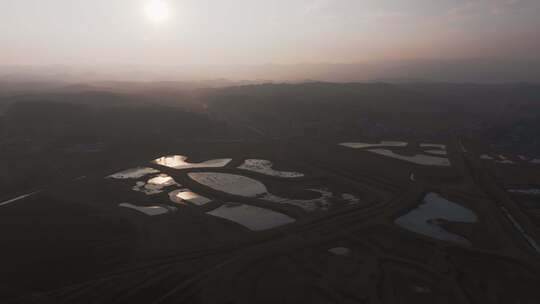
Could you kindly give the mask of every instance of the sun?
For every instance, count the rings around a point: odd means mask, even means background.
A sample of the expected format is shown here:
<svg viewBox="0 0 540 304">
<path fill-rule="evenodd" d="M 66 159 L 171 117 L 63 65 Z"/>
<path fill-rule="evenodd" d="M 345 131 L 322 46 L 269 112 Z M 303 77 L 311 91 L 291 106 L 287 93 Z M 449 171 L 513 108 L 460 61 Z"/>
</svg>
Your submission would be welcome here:
<svg viewBox="0 0 540 304">
<path fill-rule="evenodd" d="M 145 9 L 145 13 L 148 19 L 154 23 L 158 24 L 166 22 L 170 17 L 170 9 L 166 2 L 162 0 L 152 0 L 146 5 Z"/>
</svg>

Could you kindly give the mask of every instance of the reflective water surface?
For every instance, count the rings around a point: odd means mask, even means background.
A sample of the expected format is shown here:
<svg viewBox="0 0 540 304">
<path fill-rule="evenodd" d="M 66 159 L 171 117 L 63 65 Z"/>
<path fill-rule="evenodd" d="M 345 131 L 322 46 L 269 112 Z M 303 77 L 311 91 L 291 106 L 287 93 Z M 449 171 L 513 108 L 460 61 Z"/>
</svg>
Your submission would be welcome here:
<svg viewBox="0 0 540 304">
<path fill-rule="evenodd" d="M 451 233 L 440 226 L 441 220 L 455 222 L 460 222 L 473 223 L 478 221 L 476 214 L 472 211 L 456 203 L 450 201 L 435 193 L 428 193 L 424 198 L 423 203 L 411 211 L 395 220 L 396 224 L 408 230 L 431 237 L 436 239 L 470 245 L 470 242 L 465 238 L 459 235 Z"/>
<path fill-rule="evenodd" d="M 239 175 L 224 173 L 217 173 L 196 172 L 187 174 L 190 178 L 199 183 L 215 190 L 235 195 L 249 197 L 257 197 L 268 193 L 265 185 L 258 181 L 251 178 Z"/>
<path fill-rule="evenodd" d="M 229 220 L 239 224 L 253 231 L 263 231 L 295 222 L 295 219 L 284 214 L 267 209 L 249 205 L 229 203 L 207 213 L 207 214 Z"/>
<path fill-rule="evenodd" d="M 395 141 L 382 141 L 379 143 L 366 143 L 358 142 L 340 143 L 341 146 L 357 149 L 367 148 L 378 147 L 403 147 L 407 146 L 407 142 Z"/>
<path fill-rule="evenodd" d="M 395 153 L 392 151 L 385 149 L 369 149 L 370 152 L 389 157 L 421 165 L 438 166 L 452 166 L 448 158 L 438 157 L 423 154 L 419 154 L 412 156 L 407 156 Z"/>
<path fill-rule="evenodd" d="M 184 204 L 186 202 L 199 206 L 202 206 L 212 201 L 211 199 L 207 198 L 196 193 L 190 191 L 186 189 L 182 190 L 176 190 L 168 194 L 172 202 L 180 204 Z"/>
<path fill-rule="evenodd" d="M 209 160 L 204 162 L 198 163 L 190 163 L 186 161 L 188 157 L 181 155 L 174 155 L 170 156 L 165 156 L 157 159 L 152 162 L 162 166 L 178 169 L 201 168 L 210 168 L 223 167 L 227 165 L 233 159 L 219 159 Z"/>
<path fill-rule="evenodd" d="M 138 206 L 131 204 L 127 203 L 118 204 L 120 208 L 121 207 L 130 209 L 135 210 L 141 213 L 145 214 L 149 216 L 156 216 L 166 214 L 170 212 L 173 212 L 177 210 L 175 207 L 170 207 L 154 206 L 146 207 Z"/>
<path fill-rule="evenodd" d="M 303 177 L 304 174 L 297 172 L 279 171 L 272 169 L 273 163 L 267 160 L 257 159 L 247 159 L 242 165 L 237 168 L 247 170 L 267 175 L 279 177 L 284 178 L 292 178 Z"/>
<path fill-rule="evenodd" d="M 447 151 L 443 150 L 426 150 L 425 152 L 427 153 L 439 155 L 446 155 L 448 154 Z"/>
<path fill-rule="evenodd" d="M 446 150 L 447 146 L 443 144 L 424 143 L 423 143 L 419 145 L 421 146 L 419 147 L 426 148 L 436 148 L 440 150 Z"/>
<path fill-rule="evenodd" d="M 264 195 L 263 199 L 273 202 L 282 204 L 286 204 L 296 206 L 301 208 L 307 212 L 313 212 L 318 210 L 327 211 L 331 205 L 330 199 L 333 197 L 333 194 L 325 189 L 307 189 L 307 190 L 319 193 L 320 197 L 313 199 L 301 200 L 303 199 L 296 199 L 284 198 L 274 195 L 270 194 Z"/>
<path fill-rule="evenodd" d="M 384 149 L 384 147 L 388 148 L 393 147 L 405 147 L 409 144 L 405 142 L 395 141 L 382 141 L 376 144 L 356 142 L 344 143 L 340 143 L 341 146 L 357 149 L 370 148 L 366 151 L 384 156 L 393 158 L 417 164 L 421 165 L 436 166 L 451 166 L 449 159 L 445 157 L 441 157 L 425 154 L 419 154 L 412 156 L 402 155 L 394 152 L 388 149 Z M 446 145 L 441 144 L 423 143 L 419 145 L 421 148 L 430 149 L 424 152 L 427 153 L 443 156 L 447 155 Z"/>
<path fill-rule="evenodd" d="M 334 195 L 324 189 L 306 189 L 320 194 L 319 198 L 306 200 L 285 198 L 271 194 L 263 183 L 254 179 L 240 175 L 224 173 L 202 172 L 195 172 L 187 174 L 190 178 L 199 183 L 215 190 L 235 195 L 262 199 L 276 203 L 293 205 L 301 208 L 309 212 L 319 210 L 327 210 L 330 205 L 329 199 Z"/>
<path fill-rule="evenodd" d="M 107 176 L 107 178 L 118 179 L 135 179 L 143 177 L 149 174 L 152 174 L 159 173 L 159 171 L 155 169 L 147 167 L 139 167 L 135 168 L 126 170 Z"/>
<path fill-rule="evenodd" d="M 173 178 L 165 174 L 161 174 L 149 179 L 147 182 L 139 181 L 136 184 L 132 189 L 135 191 L 144 193 L 148 195 L 152 195 L 162 193 L 164 190 L 166 188 L 174 185 L 179 186 Z"/>
</svg>

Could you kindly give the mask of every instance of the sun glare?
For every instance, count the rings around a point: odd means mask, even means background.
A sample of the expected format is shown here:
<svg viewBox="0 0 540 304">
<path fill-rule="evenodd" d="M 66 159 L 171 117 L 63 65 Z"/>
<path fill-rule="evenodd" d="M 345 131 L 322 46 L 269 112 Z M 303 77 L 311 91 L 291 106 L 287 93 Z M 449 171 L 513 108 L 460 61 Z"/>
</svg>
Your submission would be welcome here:
<svg viewBox="0 0 540 304">
<path fill-rule="evenodd" d="M 155 23 L 162 23 L 166 21 L 170 18 L 170 10 L 166 2 L 161 0 L 153 0 L 146 5 L 145 10 L 146 15 L 150 21 L 154 22 Z"/>
</svg>

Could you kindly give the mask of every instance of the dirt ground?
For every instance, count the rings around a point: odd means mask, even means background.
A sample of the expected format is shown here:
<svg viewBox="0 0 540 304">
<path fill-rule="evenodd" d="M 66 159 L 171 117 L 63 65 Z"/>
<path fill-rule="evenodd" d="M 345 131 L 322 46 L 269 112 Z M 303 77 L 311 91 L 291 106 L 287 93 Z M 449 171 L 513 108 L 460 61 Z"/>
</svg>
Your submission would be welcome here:
<svg viewBox="0 0 540 304">
<path fill-rule="evenodd" d="M 8 245 L 2 251 L 0 296 L 15 303 L 182 303 L 297 303 L 302 302 L 325 303 L 534 303 L 539 299 L 540 268 L 538 257 L 500 211 L 484 180 L 475 177 L 475 164 L 481 165 L 470 154 L 459 153 L 453 144 L 448 142 L 452 167 L 431 168 L 339 146 L 330 142 L 298 141 L 278 143 L 185 143 L 173 145 L 162 151 L 147 151 L 136 161 L 118 161 L 114 169 L 89 171 L 84 178 L 50 186 L 28 198 L 2 207 L 0 216 L 2 240 Z M 218 172 L 243 175 L 262 182 L 272 194 L 303 199 L 313 196 L 307 189 L 323 187 L 334 193 L 353 193 L 361 200 L 355 205 L 335 200 L 327 210 L 308 212 L 292 205 L 271 203 L 262 199 L 231 195 L 196 183 L 186 175 L 190 172 Z M 396 218 L 419 205 L 426 192 L 436 192 L 478 214 L 478 222 L 473 224 L 450 222 L 443 228 L 471 240 L 471 246 L 442 241 L 404 229 L 394 223 Z M 168 199 L 168 191 L 150 196 L 132 190 L 135 181 L 104 179 L 107 175 L 135 166 L 151 166 L 173 177 L 179 184 L 214 200 L 209 205 L 175 204 Z M 295 219 L 295 223 L 256 233 L 237 223 L 205 214 L 226 202 L 236 202 L 278 211 Z M 151 159 L 170 154 L 188 155 L 190 163 L 219 158 L 233 158 L 226 167 L 177 170 L 152 164 Z M 235 168 L 248 158 L 272 160 L 275 169 L 292 170 L 304 173 L 304 178 L 284 179 Z M 176 212 L 158 216 L 150 216 L 117 206 L 123 202 L 144 206 L 164 205 L 178 207 Z M 347 254 L 339 255 L 328 250 L 347 247 Z M 410 173 L 416 173 L 416 180 L 411 180 Z"/>
</svg>

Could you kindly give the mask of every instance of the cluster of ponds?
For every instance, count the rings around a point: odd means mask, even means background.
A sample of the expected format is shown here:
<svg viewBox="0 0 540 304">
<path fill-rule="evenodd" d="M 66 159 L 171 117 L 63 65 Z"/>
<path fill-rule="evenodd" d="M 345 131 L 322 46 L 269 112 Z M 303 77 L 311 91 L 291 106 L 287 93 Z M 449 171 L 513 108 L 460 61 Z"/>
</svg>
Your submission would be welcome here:
<svg viewBox="0 0 540 304">
<path fill-rule="evenodd" d="M 329 209 L 332 200 L 337 199 L 348 204 L 358 204 L 361 200 L 353 194 L 343 193 L 336 197 L 325 188 L 305 189 L 318 194 L 318 198 L 308 199 L 294 199 L 278 196 L 270 193 L 265 185 L 256 179 L 237 174 L 217 172 L 188 172 L 187 176 L 195 182 L 210 189 L 236 196 L 265 200 L 273 203 L 294 205 L 301 208 L 306 212 Z M 112 174 L 106 178 L 113 179 L 131 179 L 136 180 L 136 184 L 132 187 L 133 191 L 141 192 L 147 195 L 155 195 L 168 191 L 168 195 L 171 202 L 182 205 L 187 203 L 198 207 L 206 205 L 214 200 L 194 192 L 177 183 L 172 177 L 155 169 L 147 167 L 139 167 Z M 254 231 L 258 231 L 270 229 L 295 222 L 297 220 L 279 212 L 247 204 L 242 204 L 231 202 L 226 202 L 219 207 L 205 214 L 234 222 Z M 188 162 L 186 156 L 179 155 L 161 157 L 151 162 L 155 164 L 179 170 L 197 168 L 218 168 L 227 166 L 233 159 L 218 159 L 195 163 Z M 267 160 L 259 159 L 247 159 L 237 168 L 240 169 L 278 178 L 295 179 L 304 177 L 303 173 L 292 171 L 279 171 L 273 169 L 273 163 Z M 137 211 L 150 216 L 163 215 L 177 211 L 178 208 L 165 205 L 153 206 L 137 206 L 132 204 L 124 203 L 118 206 Z"/>
<path fill-rule="evenodd" d="M 439 144 L 423 143 L 419 145 L 424 153 L 418 154 L 412 156 L 400 154 L 390 149 L 391 148 L 404 148 L 408 146 L 409 143 L 397 141 L 382 141 L 379 143 L 372 143 L 354 142 L 342 143 L 339 145 L 346 147 L 356 149 L 361 149 L 368 152 L 392 158 L 401 160 L 420 165 L 431 166 L 439 166 L 446 167 L 451 166 L 451 163 L 447 156 L 448 154 L 446 145 Z"/>
</svg>

